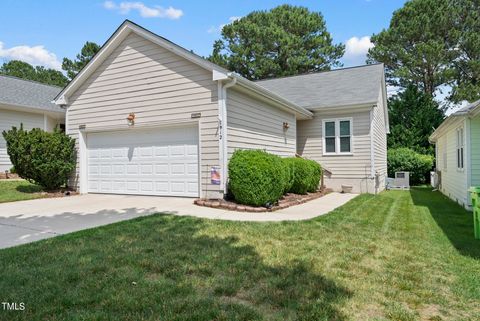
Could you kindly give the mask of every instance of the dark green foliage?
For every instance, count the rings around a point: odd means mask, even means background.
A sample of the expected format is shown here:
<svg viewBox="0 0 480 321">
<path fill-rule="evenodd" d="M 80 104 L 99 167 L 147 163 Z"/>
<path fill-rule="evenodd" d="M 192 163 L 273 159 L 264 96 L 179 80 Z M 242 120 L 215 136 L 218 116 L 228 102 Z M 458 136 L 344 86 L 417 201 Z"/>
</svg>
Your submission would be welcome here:
<svg viewBox="0 0 480 321">
<path fill-rule="evenodd" d="M 291 157 L 287 158 L 281 158 L 284 163 L 285 169 L 286 167 L 287 177 L 284 192 L 285 193 L 289 192 L 292 188 L 294 183 L 295 175 L 295 157 Z"/>
<path fill-rule="evenodd" d="M 409 84 L 413 84 L 430 96 L 434 95 L 435 91 L 443 86 L 451 86 L 452 90 L 449 100 L 455 102 L 466 100 L 471 102 L 480 99 L 480 4 L 479 0 L 412 0 L 406 2 L 402 8 L 394 12 L 389 27 L 371 37 L 371 41 L 375 46 L 370 49 L 368 55 L 368 62 L 383 62 L 386 67 L 386 74 L 388 82 L 393 85 L 405 87 Z"/>
<path fill-rule="evenodd" d="M 452 25 L 448 17 L 447 0 L 413 0 L 405 3 L 403 7 L 394 12 L 388 29 L 385 29 L 371 37 L 371 41 L 375 46 L 370 49 L 368 55 L 369 61 L 384 62 L 386 69 L 386 75 L 389 83 L 396 86 L 404 86 L 413 83 L 429 95 L 433 95 L 436 88 L 446 83 L 451 79 L 452 71 L 449 65 L 453 55 L 449 48 L 448 35 Z"/>
<path fill-rule="evenodd" d="M 393 148 L 408 147 L 420 153 L 434 155 L 434 146 L 429 143 L 428 139 L 434 129 L 438 127 L 442 122 L 444 118 L 444 111 L 432 97 L 419 90 L 413 85 L 409 85 L 405 91 L 391 98 L 388 103 L 390 127 L 390 133 L 387 137 L 388 143 L 388 148 Z"/>
<path fill-rule="evenodd" d="M 37 128 L 27 131 L 21 126 L 19 130 L 15 127 L 8 131 L 2 131 L 7 145 L 7 152 L 16 171 L 19 176 L 33 183 L 40 185 L 48 190 L 58 189 L 66 184 L 70 174 L 75 168 L 76 157 L 75 152 L 75 141 L 61 132 L 56 130 L 52 134 Z"/>
<path fill-rule="evenodd" d="M 46 68 L 42 66 L 37 66 L 35 67 L 25 62 L 17 60 L 12 60 L 5 63 L 0 67 L 0 74 L 4 75 L 17 77 L 22 79 L 35 81 L 46 84 L 51 85 L 62 87 L 67 84 L 68 80 L 60 71 Z"/>
<path fill-rule="evenodd" d="M 288 158 L 288 162 L 294 167 L 294 179 L 289 192 L 300 194 L 305 194 L 308 192 L 314 192 L 318 190 L 319 185 L 322 173 L 321 165 L 312 160 L 308 160 L 300 158 L 295 158 L 291 157 L 293 158 Z"/>
<path fill-rule="evenodd" d="M 229 187 L 237 202 L 243 204 L 257 206 L 263 206 L 267 203 L 275 203 L 284 193 L 287 177 L 287 171 L 283 161 L 280 157 L 260 150 L 238 150 L 234 152 L 228 166 L 229 172 Z"/>
<path fill-rule="evenodd" d="M 480 0 L 449 0 L 451 10 L 448 13 L 453 21 L 453 27 L 450 34 L 453 39 L 452 41 L 455 45 L 454 50 L 456 57 L 452 61 L 452 66 L 455 70 L 453 88 L 450 99 L 455 102 L 460 102 L 464 100 L 472 102 L 480 99 Z"/>
<path fill-rule="evenodd" d="M 420 154 L 409 148 L 399 148 L 397 149 L 389 149 L 387 154 L 388 172 L 389 177 L 394 177 L 395 172 L 400 171 L 406 171 L 410 172 L 410 185 L 417 185 L 427 183 L 427 178 L 433 167 L 433 156 Z"/>
<path fill-rule="evenodd" d="M 101 47 L 95 43 L 87 41 L 82 48 L 80 53 L 76 57 L 73 61 L 67 58 L 63 58 L 62 69 L 66 71 L 68 76 L 70 80 L 74 78 L 77 74 L 93 57 L 100 49 Z"/>
<path fill-rule="evenodd" d="M 267 11 L 255 11 L 240 19 L 224 26 L 221 32 L 222 38 L 214 43 L 213 53 L 208 59 L 215 63 L 238 73 L 251 80 L 293 75 L 309 72 L 328 70 L 333 66 L 341 66 L 340 60 L 346 47 L 341 44 L 334 45 L 331 35 L 327 30 L 325 20 L 320 12 L 310 12 L 307 8 L 289 5 L 282 5 Z"/>
</svg>

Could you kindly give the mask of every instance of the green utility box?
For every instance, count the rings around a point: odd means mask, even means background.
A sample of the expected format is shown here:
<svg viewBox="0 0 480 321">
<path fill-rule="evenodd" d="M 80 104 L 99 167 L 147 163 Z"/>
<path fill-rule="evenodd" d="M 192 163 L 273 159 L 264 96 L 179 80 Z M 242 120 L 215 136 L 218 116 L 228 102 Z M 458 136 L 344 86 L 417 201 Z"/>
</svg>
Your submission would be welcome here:
<svg viewBox="0 0 480 321">
<path fill-rule="evenodd" d="M 476 239 L 480 239 L 480 186 L 476 186 L 478 187 L 471 187 L 469 191 L 471 196 L 473 213 L 474 225 L 474 234 Z"/>
</svg>

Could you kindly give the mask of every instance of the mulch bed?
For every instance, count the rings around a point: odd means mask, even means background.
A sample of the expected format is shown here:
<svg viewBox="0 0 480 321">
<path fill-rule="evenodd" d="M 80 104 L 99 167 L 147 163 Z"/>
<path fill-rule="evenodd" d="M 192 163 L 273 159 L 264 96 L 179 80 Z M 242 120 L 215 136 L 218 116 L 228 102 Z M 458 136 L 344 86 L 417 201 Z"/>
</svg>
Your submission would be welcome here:
<svg viewBox="0 0 480 321">
<path fill-rule="evenodd" d="M 278 202 L 279 203 L 274 205 L 270 208 L 264 207 L 257 207 L 249 206 L 222 199 L 196 199 L 193 203 L 199 206 L 227 209 L 228 210 L 243 212 L 270 212 L 286 208 L 304 203 L 321 197 L 331 192 L 331 189 L 326 189 L 313 193 L 309 193 L 305 195 L 289 193 L 283 196 Z"/>
<path fill-rule="evenodd" d="M 76 191 L 70 190 L 59 190 L 55 191 L 47 191 L 33 193 L 35 194 L 42 195 L 42 198 L 58 198 L 63 197 L 74 196 L 80 194 Z"/>
<path fill-rule="evenodd" d="M 20 178 L 17 174 L 9 173 L 7 174 L 3 172 L 1 172 L 0 175 L 0 180 L 5 179 L 20 179 Z"/>
</svg>

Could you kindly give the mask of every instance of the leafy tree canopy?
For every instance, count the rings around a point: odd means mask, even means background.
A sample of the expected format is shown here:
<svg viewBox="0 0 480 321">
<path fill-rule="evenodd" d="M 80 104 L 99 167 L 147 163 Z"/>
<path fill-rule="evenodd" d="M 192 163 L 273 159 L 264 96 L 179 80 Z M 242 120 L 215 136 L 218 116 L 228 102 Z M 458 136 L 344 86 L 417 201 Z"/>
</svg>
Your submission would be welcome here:
<svg viewBox="0 0 480 321">
<path fill-rule="evenodd" d="M 388 103 L 390 127 L 390 133 L 387 137 L 388 143 L 388 148 L 394 148 L 407 147 L 423 154 L 434 154 L 434 147 L 429 143 L 428 138 L 435 128 L 439 126 L 444 119 L 444 110 L 440 108 L 437 102 L 429 95 L 421 91 L 415 85 L 409 85 L 406 90 L 391 98 Z"/>
<path fill-rule="evenodd" d="M 453 49 L 456 55 L 452 65 L 455 71 L 452 94 L 450 99 L 455 102 L 466 100 L 471 102 L 480 99 L 480 0 L 450 0 L 450 17 L 453 18 L 453 27 L 451 31 L 452 36 L 455 46 Z"/>
<path fill-rule="evenodd" d="M 79 71 L 87 64 L 100 49 L 100 46 L 93 42 L 89 42 L 87 41 L 82 48 L 80 53 L 76 57 L 73 61 L 67 58 L 63 58 L 62 69 L 66 71 L 67 75 L 70 80 L 74 78 Z"/>
<path fill-rule="evenodd" d="M 446 10 L 446 0 L 413 0 L 407 2 L 403 7 L 394 12 L 388 29 L 384 29 L 379 33 L 372 36 L 371 40 L 374 45 L 368 52 L 368 62 L 381 62 L 385 63 L 387 80 L 392 85 L 404 87 L 412 83 L 431 96 L 438 87 L 448 82 L 453 73 L 449 65 L 454 54 L 448 49 L 450 44 L 448 37 L 452 25 Z"/>
<path fill-rule="evenodd" d="M 213 62 L 238 73 L 249 79 L 254 80 L 282 76 L 286 76 L 309 72 L 327 70 L 334 66 L 341 66 L 339 59 L 343 56 L 345 48 L 342 44 L 334 45 L 331 35 L 327 30 L 323 15 L 318 12 L 310 12 L 307 8 L 288 5 L 282 5 L 267 11 L 255 11 L 240 19 L 223 27 L 221 34 L 221 39 L 214 43 L 212 55 L 208 59 Z"/>
<path fill-rule="evenodd" d="M 372 36 L 371 40 L 375 46 L 369 50 L 367 62 L 383 62 L 386 67 L 386 74 L 389 84 L 405 87 L 412 83 L 429 95 L 433 96 L 436 90 L 445 85 L 453 87 L 449 100 L 455 102 L 465 100 L 472 101 L 480 99 L 480 0 L 411 0 L 393 14 L 389 27 Z"/>
<path fill-rule="evenodd" d="M 18 77 L 19 78 L 40 82 L 45 84 L 58 86 L 63 87 L 67 84 L 68 80 L 60 71 L 53 69 L 46 68 L 42 66 L 37 66 L 35 67 L 25 62 L 17 60 L 12 60 L 5 63 L 0 67 L 0 74 Z"/>
</svg>

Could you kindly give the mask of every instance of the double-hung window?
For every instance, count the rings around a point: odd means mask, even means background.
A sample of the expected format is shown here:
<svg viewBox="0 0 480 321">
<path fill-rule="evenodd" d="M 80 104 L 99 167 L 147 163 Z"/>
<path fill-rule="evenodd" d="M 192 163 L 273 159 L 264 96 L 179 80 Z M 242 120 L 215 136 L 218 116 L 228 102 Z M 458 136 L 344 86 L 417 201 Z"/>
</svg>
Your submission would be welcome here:
<svg viewBox="0 0 480 321">
<path fill-rule="evenodd" d="M 457 169 L 463 170 L 464 166 L 464 131 L 463 127 L 459 128 L 458 128 L 456 133 L 457 135 L 457 146 L 456 150 L 457 164 Z"/>
<path fill-rule="evenodd" d="M 323 145 L 323 152 L 325 155 L 352 154 L 352 118 L 346 118 L 344 119 L 329 119 L 323 120 L 323 138 L 324 136 Z"/>
</svg>

